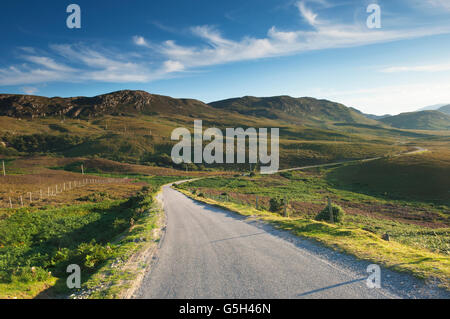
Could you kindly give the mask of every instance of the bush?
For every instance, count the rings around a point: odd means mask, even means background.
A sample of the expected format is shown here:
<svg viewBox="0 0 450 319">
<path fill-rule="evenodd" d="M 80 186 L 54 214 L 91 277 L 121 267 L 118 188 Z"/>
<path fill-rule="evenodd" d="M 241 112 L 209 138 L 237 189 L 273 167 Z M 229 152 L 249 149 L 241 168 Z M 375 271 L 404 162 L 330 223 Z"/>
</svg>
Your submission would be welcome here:
<svg viewBox="0 0 450 319">
<path fill-rule="evenodd" d="M 109 194 L 105 192 L 97 192 L 99 193 L 95 193 L 84 196 L 77 199 L 79 201 L 84 201 L 93 202 L 97 203 L 102 202 L 106 200 L 110 200 Z"/>
<path fill-rule="evenodd" d="M 284 206 L 284 200 L 283 200 L 279 198 L 271 198 L 269 202 L 270 207 L 269 208 L 270 211 L 273 212 L 280 212 Z"/>
<path fill-rule="evenodd" d="M 46 280 L 50 278 L 50 273 L 44 269 L 39 267 L 21 267 L 14 271 L 11 277 L 11 281 L 16 282 L 28 283 L 35 282 L 41 282 Z"/>
<path fill-rule="evenodd" d="M 286 172 L 281 172 L 280 175 L 281 176 L 287 179 L 292 179 L 293 177 L 293 176 L 292 172 L 288 172 L 290 171 Z"/>
<path fill-rule="evenodd" d="M 345 216 L 345 211 L 339 206 L 335 204 L 332 204 L 333 219 L 334 221 L 339 223 L 343 221 Z M 329 206 L 327 205 L 316 217 L 315 219 L 319 221 L 328 221 L 329 223 L 330 219 Z"/>
</svg>

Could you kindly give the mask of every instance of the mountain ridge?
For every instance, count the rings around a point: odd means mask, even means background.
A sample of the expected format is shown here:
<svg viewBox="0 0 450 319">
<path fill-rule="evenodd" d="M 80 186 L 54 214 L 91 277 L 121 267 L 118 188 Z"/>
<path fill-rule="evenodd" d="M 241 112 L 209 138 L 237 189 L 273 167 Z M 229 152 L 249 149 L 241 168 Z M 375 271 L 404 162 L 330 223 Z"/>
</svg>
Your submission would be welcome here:
<svg viewBox="0 0 450 319">
<path fill-rule="evenodd" d="M 393 116 L 381 119 L 380 118 L 380 122 L 382 122 L 393 127 L 404 129 L 432 130 L 450 130 L 450 116 L 442 112 L 434 110 L 426 110 L 424 111 L 402 113 L 398 115 Z"/>
<path fill-rule="evenodd" d="M 301 124 L 308 123 L 320 123 L 325 121 L 370 124 L 377 124 L 377 122 L 366 118 L 361 114 L 342 104 L 323 99 L 317 99 L 310 97 L 304 97 L 296 98 L 285 95 L 280 96 L 264 97 L 247 96 L 222 100 L 209 103 L 212 107 L 219 109 L 225 109 L 237 112 L 241 114 L 257 116 L 272 119 L 278 119 Z"/>
</svg>

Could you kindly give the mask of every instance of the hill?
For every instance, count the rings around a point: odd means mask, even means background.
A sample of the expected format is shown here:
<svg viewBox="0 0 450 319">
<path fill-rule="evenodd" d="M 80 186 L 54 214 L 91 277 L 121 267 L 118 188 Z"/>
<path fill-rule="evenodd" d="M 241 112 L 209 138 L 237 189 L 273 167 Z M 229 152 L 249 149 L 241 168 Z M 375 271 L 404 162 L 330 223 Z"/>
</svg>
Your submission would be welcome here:
<svg viewBox="0 0 450 319">
<path fill-rule="evenodd" d="M 376 122 L 366 118 L 361 114 L 339 103 L 333 102 L 326 100 L 320 100 L 308 97 L 294 98 L 289 96 L 259 97 L 246 96 L 241 98 L 235 98 L 208 103 L 213 107 L 219 109 L 237 112 L 241 114 L 267 118 L 272 119 L 277 119 L 300 124 L 323 124 L 329 122 L 339 122 L 368 124 L 375 124 Z"/>
<path fill-rule="evenodd" d="M 309 98 L 296 99 L 291 97 L 255 98 L 250 97 L 216 102 L 211 105 L 193 99 L 176 99 L 140 91 L 120 91 L 94 97 L 53 98 L 19 95 L 0 95 L 0 157 L 18 157 L 36 155 L 100 158 L 129 163 L 172 167 L 185 169 L 184 165 L 175 166 L 170 157 L 172 147 L 175 142 L 169 139 L 174 128 L 185 127 L 192 130 L 194 119 L 202 119 L 204 127 L 216 127 L 222 130 L 227 127 L 276 127 L 280 129 L 280 167 L 290 167 L 350 159 L 363 158 L 396 153 L 407 148 L 404 144 L 400 145 L 398 141 L 426 137 L 432 135 L 379 126 L 380 122 L 367 119 L 357 112 L 337 103 Z M 236 164 L 233 168 L 226 165 L 226 169 L 249 169 L 247 164 Z M 203 165 L 188 164 L 188 169 L 203 169 Z"/>
<path fill-rule="evenodd" d="M 450 104 L 448 105 L 446 105 L 439 108 L 438 111 L 439 111 L 448 115 L 450 115 Z"/>
<path fill-rule="evenodd" d="M 446 103 L 442 103 L 444 104 L 437 104 L 423 107 L 417 110 L 418 111 L 434 110 L 438 110 L 441 107 L 446 105 Z"/>
<path fill-rule="evenodd" d="M 406 129 L 429 130 L 450 130 L 450 116 L 438 111 L 433 111 L 431 110 L 429 111 L 412 112 L 406 113 L 402 113 L 398 115 L 380 119 L 380 121 L 384 123 L 392 126 L 398 128 Z"/>
<path fill-rule="evenodd" d="M 176 99 L 164 96 L 151 94 L 144 91 L 138 91 L 124 90 L 93 97 L 76 97 L 64 98 L 56 97 L 50 98 L 37 96 L 23 95 L 0 94 L 0 116 L 6 116 L 18 118 L 24 117 L 39 118 L 51 116 L 63 116 L 71 118 L 85 118 L 109 115 L 146 114 L 146 115 L 159 114 L 198 114 L 215 112 L 211 107 L 197 100 L 189 99 Z"/>
</svg>

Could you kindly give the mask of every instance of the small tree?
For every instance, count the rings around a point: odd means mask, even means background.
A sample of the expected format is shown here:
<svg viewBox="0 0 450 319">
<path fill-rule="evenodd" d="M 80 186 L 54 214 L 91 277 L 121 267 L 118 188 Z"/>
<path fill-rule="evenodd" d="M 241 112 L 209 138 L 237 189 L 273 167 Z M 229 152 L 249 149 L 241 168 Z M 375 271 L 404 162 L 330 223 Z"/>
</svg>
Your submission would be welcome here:
<svg viewBox="0 0 450 319">
<path fill-rule="evenodd" d="M 334 222 L 338 222 L 339 223 L 343 221 L 345 216 L 345 211 L 339 206 L 335 204 L 332 204 L 332 208 L 333 218 Z M 329 222 L 330 221 L 330 217 L 329 206 L 327 205 L 316 217 L 315 219 L 319 221 L 325 221 Z"/>
<path fill-rule="evenodd" d="M 269 208 L 270 211 L 273 212 L 280 212 L 284 206 L 284 202 L 282 199 L 278 198 L 271 198 L 269 202 L 270 207 Z"/>
</svg>

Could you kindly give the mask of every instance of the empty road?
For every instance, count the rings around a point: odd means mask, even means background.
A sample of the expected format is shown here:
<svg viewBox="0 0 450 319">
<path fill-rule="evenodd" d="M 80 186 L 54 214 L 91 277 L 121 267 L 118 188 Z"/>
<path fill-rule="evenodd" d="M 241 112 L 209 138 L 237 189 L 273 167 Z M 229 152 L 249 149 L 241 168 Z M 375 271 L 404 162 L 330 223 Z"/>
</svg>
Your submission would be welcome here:
<svg viewBox="0 0 450 319">
<path fill-rule="evenodd" d="M 167 228 L 157 257 L 135 295 L 138 298 L 304 298 L 391 298 L 408 297 L 406 292 L 401 296 L 395 293 L 395 289 L 369 289 L 366 285 L 367 274 L 365 270 L 368 264 L 340 254 L 301 239 L 291 240 L 292 235 L 274 229 L 270 226 L 243 217 L 231 212 L 199 203 L 165 185 L 163 189 L 163 198 L 167 219 Z M 421 290 L 407 277 L 393 273 L 389 275 L 383 270 L 382 280 L 390 288 L 403 285 L 408 286 L 398 288 L 399 291 L 411 290 L 415 296 Z"/>
</svg>

